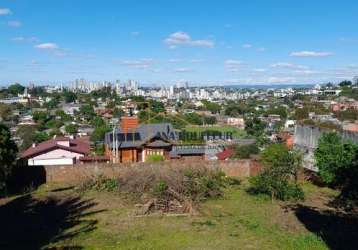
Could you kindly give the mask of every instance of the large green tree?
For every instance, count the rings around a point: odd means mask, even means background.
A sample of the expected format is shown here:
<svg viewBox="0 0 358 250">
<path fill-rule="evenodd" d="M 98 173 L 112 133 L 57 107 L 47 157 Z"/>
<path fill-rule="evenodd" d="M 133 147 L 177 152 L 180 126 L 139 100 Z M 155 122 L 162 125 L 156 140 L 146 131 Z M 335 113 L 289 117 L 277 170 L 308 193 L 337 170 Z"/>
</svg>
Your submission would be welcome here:
<svg viewBox="0 0 358 250">
<path fill-rule="evenodd" d="M 20 125 L 16 132 L 17 136 L 19 136 L 22 140 L 22 142 L 20 146 L 20 150 L 23 151 L 30 147 L 35 141 L 35 137 L 37 132 L 38 132 L 37 128 L 35 126 L 27 125 L 22 125 L 21 127 Z"/>
<path fill-rule="evenodd" d="M 259 175 L 250 179 L 252 186 L 252 190 L 257 193 L 262 193 L 269 194 L 273 198 L 282 200 L 297 199 L 302 199 L 304 196 L 303 192 L 297 181 L 297 174 L 302 165 L 302 156 L 299 152 L 289 149 L 283 144 L 272 144 L 263 151 L 260 156 L 264 169 Z"/>
<path fill-rule="evenodd" d="M 5 191 L 6 193 L 6 182 L 11 173 L 12 169 L 15 165 L 17 153 L 18 152 L 17 147 L 13 140 L 11 139 L 11 135 L 9 130 L 5 125 L 1 124 L 0 125 L 0 194 L 4 194 Z"/>
<path fill-rule="evenodd" d="M 15 96 L 19 94 L 22 94 L 24 91 L 25 87 L 17 83 L 13 84 L 8 87 L 8 92 L 13 95 Z"/>
<path fill-rule="evenodd" d="M 341 137 L 337 133 L 331 132 L 323 135 L 319 140 L 318 146 L 314 153 L 315 161 L 319 171 L 318 173 L 324 182 L 339 188 L 342 190 L 342 196 L 357 200 L 358 200 L 358 145 L 348 141 L 348 142 L 343 141 Z"/>
</svg>

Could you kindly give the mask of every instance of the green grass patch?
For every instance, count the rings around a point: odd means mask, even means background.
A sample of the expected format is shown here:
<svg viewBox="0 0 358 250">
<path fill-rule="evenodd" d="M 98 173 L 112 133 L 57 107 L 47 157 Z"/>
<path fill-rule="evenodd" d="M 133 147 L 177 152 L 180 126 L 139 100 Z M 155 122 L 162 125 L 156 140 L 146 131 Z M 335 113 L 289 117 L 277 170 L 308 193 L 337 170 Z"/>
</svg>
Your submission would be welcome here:
<svg viewBox="0 0 358 250">
<path fill-rule="evenodd" d="M 216 249 L 328 249 L 324 242 L 316 235 L 306 230 L 304 226 L 299 223 L 292 214 L 284 214 L 282 210 L 283 202 L 272 201 L 265 196 L 253 196 L 247 193 L 245 185 L 236 186 L 225 189 L 224 196 L 218 199 L 209 199 L 201 205 L 199 214 L 190 216 L 176 216 L 155 215 L 136 217 L 133 213 L 136 204 L 128 200 L 112 193 L 104 193 L 93 191 L 83 194 L 82 199 L 92 199 L 98 204 L 96 208 L 104 211 L 94 214 L 88 213 L 84 218 L 98 221 L 95 230 L 78 234 L 72 238 L 50 244 L 52 246 L 61 247 L 70 245 L 83 247 L 85 249 Z M 320 188 L 304 185 L 313 192 L 321 192 Z M 43 197 L 44 189 L 40 189 L 40 196 Z"/>
</svg>

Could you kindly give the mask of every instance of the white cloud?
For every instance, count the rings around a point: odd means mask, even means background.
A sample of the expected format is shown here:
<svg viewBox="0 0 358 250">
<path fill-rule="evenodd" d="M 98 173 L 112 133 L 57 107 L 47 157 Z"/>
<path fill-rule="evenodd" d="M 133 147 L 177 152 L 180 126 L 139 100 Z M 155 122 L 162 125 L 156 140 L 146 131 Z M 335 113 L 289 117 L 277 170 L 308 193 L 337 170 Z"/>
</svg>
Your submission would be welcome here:
<svg viewBox="0 0 358 250">
<path fill-rule="evenodd" d="M 25 41 L 25 38 L 23 37 L 15 37 L 11 39 L 12 41 L 16 42 L 20 42 Z"/>
<path fill-rule="evenodd" d="M 142 58 L 144 59 L 132 60 L 125 60 L 115 61 L 117 62 L 121 65 L 133 68 L 140 69 L 146 69 L 148 68 L 156 62 L 153 59 L 149 58 Z"/>
<path fill-rule="evenodd" d="M 174 71 L 178 73 L 186 73 L 194 71 L 193 70 L 189 68 L 176 68 Z"/>
<path fill-rule="evenodd" d="M 55 43 L 43 43 L 41 44 L 35 45 L 35 48 L 39 49 L 50 50 L 58 49 L 59 48 L 57 44 Z"/>
<path fill-rule="evenodd" d="M 283 83 L 290 83 L 295 82 L 296 79 L 292 77 L 270 77 L 267 79 L 267 83 L 275 84 L 276 82 L 276 84 Z"/>
<path fill-rule="evenodd" d="M 301 75 L 310 75 L 320 73 L 317 71 L 312 70 L 306 69 L 308 70 L 296 70 L 293 72 Z"/>
<path fill-rule="evenodd" d="M 243 44 L 242 47 L 246 49 L 252 48 L 254 46 L 251 44 Z"/>
<path fill-rule="evenodd" d="M 265 52 L 266 50 L 266 48 L 262 47 L 261 47 L 256 50 L 259 52 Z"/>
<path fill-rule="evenodd" d="M 19 21 L 8 21 L 8 23 L 7 23 L 9 27 L 18 28 L 22 26 L 22 23 Z"/>
<path fill-rule="evenodd" d="M 329 52 L 324 52 L 308 51 L 299 51 L 297 52 L 292 52 L 291 51 L 290 56 L 295 57 L 324 57 L 331 56 L 335 53 Z"/>
<path fill-rule="evenodd" d="M 299 65 L 295 64 L 282 62 L 279 62 L 277 63 L 269 65 L 273 68 L 289 69 L 304 70 L 308 69 L 309 67 L 303 65 Z"/>
<path fill-rule="evenodd" d="M 204 47 L 213 48 L 215 45 L 213 41 L 209 40 L 193 40 L 190 36 L 190 35 L 184 32 L 178 31 L 179 32 L 172 33 L 169 37 L 164 40 L 165 44 L 166 44 L 172 49 L 176 48 L 177 46 L 184 45 L 189 46 Z"/>
<path fill-rule="evenodd" d="M 140 32 L 134 31 L 130 33 L 132 34 L 131 35 L 135 37 L 139 36 L 140 34 Z"/>
<path fill-rule="evenodd" d="M 266 72 L 267 70 L 263 68 L 257 68 L 252 70 L 255 72 Z"/>
<path fill-rule="evenodd" d="M 192 63 L 201 63 L 205 61 L 202 59 L 193 59 L 189 61 Z"/>
<path fill-rule="evenodd" d="M 226 69 L 230 72 L 238 72 L 241 68 L 244 65 L 242 61 L 230 59 L 229 59 L 224 62 Z"/>
<path fill-rule="evenodd" d="M 20 37 L 15 37 L 11 39 L 11 41 L 16 42 L 38 42 L 39 40 L 38 38 L 34 37 L 26 37 L 18 36 Z"/>
<path fill-rule="evenodd" d="M 171 63 L 177 63 L 181 62 L 181 59 L 180 59 L 172 58 L 174 59 L 169 59 L 168 62 Z"/>
<path fill-rule="evenodd" d="M 12 14 L 11 10 L 8 8 L 0 8 L 0 15 L 8 15 Z"/>
</svg>

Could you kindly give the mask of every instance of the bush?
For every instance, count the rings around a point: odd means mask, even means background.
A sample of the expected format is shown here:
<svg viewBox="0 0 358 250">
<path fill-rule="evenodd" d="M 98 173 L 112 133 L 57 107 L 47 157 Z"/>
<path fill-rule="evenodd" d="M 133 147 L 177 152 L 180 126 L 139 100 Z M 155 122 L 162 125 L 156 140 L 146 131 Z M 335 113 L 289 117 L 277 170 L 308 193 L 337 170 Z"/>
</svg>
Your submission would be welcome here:
<svg viewBox="0 0 358 250">
<path fill-rule="evenodd" d="M 343 141 L 339 134 L 333 132 L 324 134 L 319 140 L 318 146 L 314 153 L 315 163 L 318 168 L 318 175 L 323 181 L 325 183 L 341 190 L 340 198 L 343 201 L 354 204 L 358 207 L 358 145 L 348 141 Z"/>
<path fill-rule="evenodd" d="M 134 198 L 145 203 L 152 201 L 156 210 L 160 210 L 164 212 L 174 211 L 179 212 L 190 212 L 193 208 L 199 202 L 209 198 L 219 197 L 223 195 L 223 189 L 228 183 L 224 173 L 217 169 L 204 167 L 178 166 L 173 167 L 167 166 L 147 166 L 149 167 L 128 168 L 118 177 L 119 189 L 120 191 L 130 195 Z"/>
<path fill-rule="evenodd" d="M 161 155 L 149 155 L 148 157 L 147 155 L 146 162 L 159 162 L 164 161 L 164 157 Z"/>
<path fill-rule="evenodd" d="M 259 153 L 260 151 L 256 144 L 251 144 L 247 145 L 243 145 L 235 147 L 235 151 L 233 156 L 231 157 L 234 159 L 249 159 L 250 157 L 250 155 L 254 155 Z"/>
<path fill-rule="evenodd" d="M 82 192 L 85 191 L 91 190 L 100 191 L 106 191 L 111 192 L 117 190 L 118 190 L 118 181 L 115 179 L 113 179 L 107 178 L 101 175 L 97 176 L 95 176 L 81 183 L 79 187 L 78 186 L 78 190 Z"/>
<path fill-rule="evenodd" d="M 300 186 L 296 182 L 297 173 L 301 166 L 302 162 L 302 156 L 298 152 L 290 150 L 283 144 L 273 144 L 266 148 L 261 154 L 261 160 L 265 168 L 258 176 L 250 178 L 251 187 L 249 191 L 253 193 L 260 193 L 267 194 L 274 198 L 282 200 L 288 200 L 292 199 L 296 200 L 300 200 L 304 198 L 303 192 Z"/>
<path fill-rule="evenodd" d="M 290 182 L 286 180 L 278 181 L 272 178 L 266 171 L 256 176 L 249 179 L 251 186 L 249 190 L 251 193 L 258 194 L 265 194 L 269 195 L 274 198 L 285 201 L 288 200 L 304 200 L 304 194 L 302 188 L 298 184 Z"/>
</svg>

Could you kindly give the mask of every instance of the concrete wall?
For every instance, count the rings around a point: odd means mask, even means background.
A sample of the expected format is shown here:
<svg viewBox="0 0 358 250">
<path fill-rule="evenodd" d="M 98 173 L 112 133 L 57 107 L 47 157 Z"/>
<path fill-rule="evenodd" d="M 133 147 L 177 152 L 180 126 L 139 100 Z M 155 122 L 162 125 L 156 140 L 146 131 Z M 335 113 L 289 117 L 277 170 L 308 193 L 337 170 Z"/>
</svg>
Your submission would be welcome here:
<svg viewBox="0 0 358 250">
<path fill-rule="evenodd" d="M 295 127 L 294 142 L 294 147 L 301 150 L 304 154 L 303 163 L 305 168 L 316 172 L 319 170 L 315 167 L 314 156 L 314 150 L 317 148 L 320 137 L 325 133 L 331 132 L 330 130 L 318 128 L 318 127 L 303 125 L 298 125 Z M 351 141 L 354 143 L 358 143 L 358 133 L 348 131 L 344 131 L 339 133 L 344 141 Z"/>
<path fill-rule="evenodd" d="M 185 161 L 171 161 L 159 163 L 150 163 L 152 164 L 145 163 L 111 164 L 84 164 L 69 166 L 46 166 L 44 167 L 46 174 L 46 182 L 49 183 L 53 182 L 74 183 L 79 182 L 96 175 L 103 175 L 112 178 L 119 176 L 122 170 L 131 167 L 142 167 L 144 168 L 157 165 L 177 167 L 189 165 L 193 167 L 197 166 L 200 167 L 204 166 L 211 167 L 217 167 L 223 170 L 228 176 L 244 178 L 255 175 L 262 169 L 261 165 L 257 162 L 253 160 L 234 160 L 232 161 L 209 161 L 193 162 L 189 163 Z"/>
</svg>

